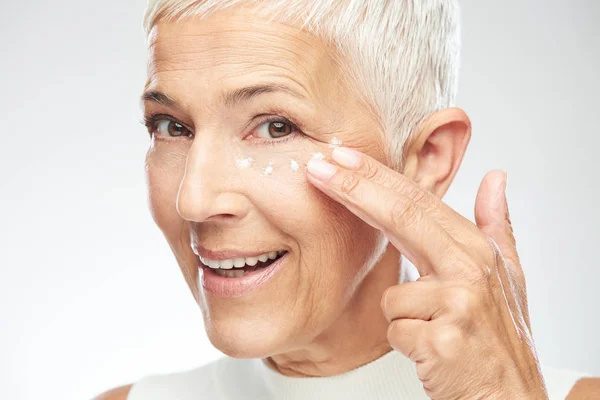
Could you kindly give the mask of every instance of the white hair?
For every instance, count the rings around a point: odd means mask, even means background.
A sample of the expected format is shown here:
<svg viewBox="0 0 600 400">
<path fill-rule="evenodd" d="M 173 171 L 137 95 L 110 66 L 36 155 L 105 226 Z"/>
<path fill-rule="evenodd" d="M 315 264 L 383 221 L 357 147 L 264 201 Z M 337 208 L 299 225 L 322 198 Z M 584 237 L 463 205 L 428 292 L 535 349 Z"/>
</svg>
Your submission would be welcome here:
<svg viewBox="0 0 600 400">
<path fill-rule="evenodd" d="M 336 49 L 341 65 L 346 65 L 347 73 L 344 78 L 347 88 L 372 111 L 386 138 L 388 161 L 392 167 L 398 170 L 402 169 L 404 145 L 418 129 L 421 123 L 433 112 L 453 105 L 456 94 L 458 78 L 460 41 L 458 0 L 149 0 L 143 24 L 147 34 L 158 21 L 164 19 L 179 19 L 191 16 L 205 17 L 217 11 L 236 6 L 254 4 L 262 6 L 256 10 L 263 12 L 273 20 L 290 24 L 300 23 L 301 27 Z"/>
</svg>

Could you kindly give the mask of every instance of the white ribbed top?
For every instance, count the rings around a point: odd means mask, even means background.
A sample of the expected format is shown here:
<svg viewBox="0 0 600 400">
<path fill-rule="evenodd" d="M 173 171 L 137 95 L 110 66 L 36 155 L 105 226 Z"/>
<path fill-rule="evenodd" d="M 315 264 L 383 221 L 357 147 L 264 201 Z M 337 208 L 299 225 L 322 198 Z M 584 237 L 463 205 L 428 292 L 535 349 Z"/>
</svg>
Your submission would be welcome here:
<svg viewBox="0 0 600 400">
<path fill-rule="evenodd" d="M 415 400 L 428 399 L 417 376 L 414 364 L 399 352 L 392 351 L 371 362 L 353 370 L 336 376 L 303 378 L 285 376 L 271 369 L 260 359 L 236 359 L 225 357 L 204 366 L 187 371 L 171 374 L 147 376 L 133 385 L 127 400 L 238 400 L 242 399 L 279 400 L 304 400 L 311 399 L 340 400 L 403 400 L 408 399 Z M 550 400 L 563 400 L 578 379 L 586 375 L 579 373 L 547 367 L 542 369 L 548 389 Z"/>
<path fill-rule="evenodd" d="M 223 400 L 256 399 L 299 400 L 314 399 L 341 400 L 364 399 L 379 400 L 428 399 L 416 374 L 414 364 L 400 353 L 395 351 L 390 351 L 374 361 L 342 374 L 328 377 L 312 377 L 306 378 L 285 376 L 271 369 L 260 359 L 236 359 L 225 357 L 207 365 L 188 371 L 173 374 L 148 376 L 134 384 L 128 396 L 128 400 L 191 400 L 216 399 Z"/>
</svg>

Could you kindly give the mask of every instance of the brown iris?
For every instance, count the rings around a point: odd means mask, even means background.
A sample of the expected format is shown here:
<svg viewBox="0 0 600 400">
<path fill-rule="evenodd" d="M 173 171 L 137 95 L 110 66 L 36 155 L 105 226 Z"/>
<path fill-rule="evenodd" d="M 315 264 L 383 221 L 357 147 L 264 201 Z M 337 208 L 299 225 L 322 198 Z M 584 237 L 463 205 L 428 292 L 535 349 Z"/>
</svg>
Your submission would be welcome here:
<svg viewBox="0 0 600 400">
<path fill-rule="evenodd" d="M 182 125 L 178 123 L 173 121 L 169 121 L 169 123 L 167 129 L 169 135 L 172 136 L 189 136 L 190 132 L 189 130 Z"/>
<path fill-rule="evenodd" d="M 285 136 L 290 134 L 292 130 L 292 128 L 290 125 L 283 122 L 270 122 L 268 128 L 268 132 L 273 138 L 277 138 Z"/>
</svg>

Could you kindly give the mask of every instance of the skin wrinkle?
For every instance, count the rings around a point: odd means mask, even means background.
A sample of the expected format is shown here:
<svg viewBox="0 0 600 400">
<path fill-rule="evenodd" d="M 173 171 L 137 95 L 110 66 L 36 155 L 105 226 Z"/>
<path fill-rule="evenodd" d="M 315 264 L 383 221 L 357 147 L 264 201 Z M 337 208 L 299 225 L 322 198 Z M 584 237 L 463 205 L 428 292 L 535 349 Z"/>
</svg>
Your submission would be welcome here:
<svg viewBox="0 0 600 400">
<path fill-rule="evenodd" d="M 203 65 L 198 65 L 197 60 L 194 59 L 194 56 L 198 56 L 200 54 L 189 53 L 189 60 L 183 57 L 175 63 L 170 58 L 156 59 L 154 63 L 172 63 L 173 65 L 172 69 L 163 67 L 160 69 L 164 72 L 179 71 L 188 71 L 199 70 Z M 221 63 L 227 63 L 252 66 L 256 68 L 256 65 L 249 60 L 229 60 L 224 58 L 218 62 Z M 284 71 L 289 72 L 296 73 L 298 67 L 290 66 L 287 68 L 279 64 L 272 64 L 265 62 L 265 66 L 268 66 L 284 70 Z M 292 75 L 289 79 L 293 81 L 307 93 L 309 93 L 307 97 L 314 98 L 315 96 L 305 87 L 298 81 L 294 80 Z M 188 62 L 192 65 L 188 68 L 187 68 L 178 64 L 182 62 Z M 212 68 L 215 66 L 207 65 L 206 68 Z"/>
<path fill-rule="evenodd" d="M 146 160 L 150 203 L 154 218 L 169 243 L 190 290 L 201 307 L 208 336 L 215 347 L 234 357 L 269 357 L 289 375 L 331 375 L 362 365 L 390 350 L 385 337 L 386 322 L 379 308 L 380 296 L 384 288 L 398 281 L 397 251 L 392 249 L 396 257 L 381 259 L 382 268 L 376 268 L 375 249 L 379 247 L 384 236 L 309 184 L 304 176 L 287 168 L 290 157 L 298 161 L 302 170 L 314 152 L 330 155 L 329 142 L 332 134 L 361 151 L 367 151 L 380 160 L 385 156 L 376 150 L 384 147 L 372 135 L 374 121 L 356 99 L 348 95 L 340 84 L 339 73 L 319 43 L 312 43 L 310 38 L 294 39 L 300 32 L 295 29 L 287 36 L 280 33 L 289 27 L 248 22 L 246 18 L 224 21 L 225 15 L 217 19 L 173 24 L 160 23 L 150 53 L 149 78 L 145 89 L 163 92 L 178 102 L 182 109 L 174 110 L 154 102 L 144 102 L 146 112 L 171 115 L 194 130 L 195 138 L 178 138 L 176 142 L 156 138 Z M 264 249 L 286 248 L 290 251 L 288 265 L 271 281 L 252 294 L 234 299 L 221 299 L 199 288 L 197 262 L 189 245 L 191 240 L 209 248 Z M 306 141 L 301 136 L 272 147 L 242 140 L 248 119 L 276 104 L 306 125 Z M 216 102 L 223 91 L 263 81 L 266 77 L 304 91 L 310 100 L 305 103 L 272 93 L 264 94 L 248 103 L 229 109 Z M 266 162 L 241 171 L 235 167 L 235 153 Z M 210 40 L 191 41 L 186 31 L 213 32 Z M 269 159 L 275 160 L 276 173 L 270 177 L 258 176 Z M 221 26 L 238 25 L 236 32 L 223 32 Z M 269 34 L 261 35 L 256 31 L 263 29 Z M 342 341 L 338 337 L 354 332 Z"/>
<path fill-rule="evenodd" d="M 191 120 L 201 115 L 207 126 L 190 144 L 188 156 L 183 164 L 174 168 L 171 178 L 174 182 L 159 182 L 161 170 L 154 176 L 151 162 L 148 172 L 159 188 L 169 188 L 180 180 L 178 190 L 161 194 L 163 203 L 154 202 L 164 218 L 157 221 L 170 243 L 182 245 L 186 242 L 172 235 L 183 219 L 194 228 L 190 232 L 199 243 L 280 244 L 291 250 L 286 268 L 269 283 L 252 294 L 236 299 L 218 299 L 201 291 L 193 296 L 201 298 L 207 332 L 212 343 L 225 353 L 237 357 L 264 357 L 275 369 L 292 376 L 334 375 L 357 367 L 382 355 L 390 347 L 383 338 L 389 324 L 377 314 L 381 292 L 398 282 L 398 251 L 388 245 L 379 231 L 373 229 L 342 207 L 288 174 L 279 181 L 265 178 L 259 191 L 255 185 L 243 185 L 253 175 L 233 176 L 231 167 L 222 159 L 227 135 L 237 135 L 236 124 L 226 124 L 224 120 L 245 118 L 221 107 L 214 100 L 219 92 L 215 85 L 232 86 L 253 78 L 235 80 L 223 69 L 234 68 L 226 61 L 213 70 L 200 74 L 177 74 L 177 79 L 158 77 L 193 106 L 188 111 Z M 461 245 L 442 227 L 449 219 L 425 217 L 426 199 L 435 200 L 437 209 L 443 209 L 437 198 L 420 196 L 416 186 L 396 174 L 387 175 L 388 181 L 405 183 L 398 194 L 374 184 L 375 179 L 384 181 L 386 168 L 380 165 L 380 173 L 354 187 L 364 189 L 351 196 L 340 196 L 339 186 L 350 176 L 359 177 L 340 168 L 337 173 L 338 183 L 329 184 L 326 193 L 337 187 L 335 198 L 379 227 L 387 227 L 386 233 L 401 249 L 404 241 L 409 242 L 408 251 L 422 254 L 421 259 L 429 262 L 443 283 L 462 281 L 461 292 L 454 286 L 443 294 L 448 305 L 444 315 L 414 332 L 412 343 L 398 343 L 399 322 L 416 321 L 398 310 L 386 340 L 411 358 L 426 359 L 425 363 L 417 363 L 417 371 L 428 393 L 435 399 L 446 393 L 446 398 L 479 398 L 481 393 L 492 397 L 499 376 L 503 380 L 507 398 L 537 387 L 518 378 L 531 369 L 530 345 L 511 335 L 515 319 L 508 322 L 505 297 L 499 302 L 472 282 L 481 281 L 481 266 L 487 257 Z M 419 132 L 433 151 L 416 145 L 416 155 L 408 152 L 407 177 L 439 197 L 443 196 L 459 165 L 470 135 L 470 126 L 464 113 L 445 109 L 430 129 Z M 329 79 L 315 76 L 316 86 L 323 90 L 313 99 L 320 113 L 314 117 L 317 123 L 328 114 L 343 114 L 340 127 L 359 151 L 380 147 L 379 136 L 373 134 L 374 122 L 348 93 L 330 84 Z M 318 142 L 293 140 L 265 151 L 269 158 L 293 148 L 305 162 L 308 153 L 323 149 Z M 221 32 L 232 53 L 252 53 L 252 45 L 236 41 L 236 34 Z M 187 262 L 189 249 L 171 246 L 186 277 L 197 270 Z M 217 21 L 228 26 L 237 23 L 249 31 L 274 28 L 241 21 L 225 16 Z M 422 286 L 411 298 L 425 305 L 435 297 Z M 220 26 L 216 22 L 204 21 L 197 29 L 218 33 Z M 487 354 L 480 352 L 491 340 L 500 354 Z M 158 143 L 154 161 L 159 166 L 161 150 L 168 151 L 168 145 Z M 298 79 L 311 80 L 302 73 L 317 72 L 297 65 Z M 247 103 L 248 110 L 257 111 L 263 103 Z M 290 57 L 292 52 L 273 54 L 273 59 Z M 181 220 L 172 210 L 174 195 Z M 425 272 L 416 258 L 410 257 L 421 273 Z M 492 369 L 486 361 L 493 358 L 499 363 Z M 470 236 L 474 233 L 462 227 L 459 233 Z M 202 59 L 211 63 L 209 48 Z M 201 91 L 206 96 L 201 100 L 194 95 Z M 403 194 L 412 200 L 399 202 Z M 233 144 L 242 148 L 246 143 L 240 141 Z M 373 157 L 379 159 L 383 154 L 374 152 Z M 349 202 L 348 197 L 364 202 Z M 481 312 L 496 307 L 496 312 Z M 185 171 L 181 180 L 178 169 Z M 391 218 L 385 210 L 393 210 Z M 510 354 L 518 363 L 511 363 Z M 487 223 L 479 220 L 478 227 Z"/>
<path fill-rule="evenodd" d="M 437 10 L 433 20 L 425 21 L 421 20 L 428 17 L 424 10 L 420 10 L 416 13 L 412 10 L 406 13 L 402 13 L 401 20 L 390 18 L 388 13 L 386 18 L 383 12 L 387 7 L 387 5 L 377 7 L 379 17 L 372 18 L 376 14 L 372 14 L 370 22 L 364 19 L 367 15 L 366 8 L 359 6 L 356 1 L 353 5 L 355 8 L 338 7 L 334 14 L 339 16 L 341 22 L 332 26 L 323 26 L 324 30 L 318 29 L 319 33 L 319 38 L 325 40 L 332 39 L 337 36 L 334 32 L 339 33 L 344 39 L 350 39 L 356 33 L 362 35 L 357 39 L 361 42 L 373 35 L 384 35 L 389 30 L 383 29 L 383 24 L 388 24 L 391 22 L 397 24 L 394 31 L 401 30 L 399 36 L 397 33 L 394 38 L 389 38 L 387 45 L 392 47 L 390 50 L 393 54 L 397 47 L 404 43 L 410 48 L 417 46 L 422 38 L 414 35 L 420 33 L 413 29 L 406 30 L 406 26 L 414 26 L 414 24 L 439 25 L 437 24 L 432 24 L 431 21 L 439 21 L 443 23 L 447 22 L 447 13 L 451 14 L 455 11 L 451 8 L 443 10 Z M 256 7 L 258 4 L 253 2 L 253 5 L 248 4 L 247 10 L 253 15 L 260 14 L 271 17 L 276 20 L 279 13 L 281 17 L 287 15 L 284 19 L 286 24 L 299 25 L 309 17 L 301 12 L 305 7 L 297 7 L 297 5 L 290 5 L 295 11 L 293 15 L 286 12 L 290 8 L 280 7 L 264 7 L 264 5 Z M 370 45 L 380 46 L 386 42 L 370 42 L 367 48 L 361 48 L 363 53 L 357 57 L 365 57 L 379 59 L 384 55 L 388 53 L 387 49 L 378 50 L 369 48 Z M 402 126 L 413 127 L 414 123 L 410 118 L 405 124 L 400 121 L 386 121 L 393 126 L 394 132 L 388 132 L 391 138 L 399 136 L 405 136 L 404 130 L 397 132 Z M 196 7 L 190 7 L 187 12 L 203 14 L 217 12 L 221 7 L 214 4 L 206 8 L 202 6 Z M 368 32 L 359 30 L 356 32 L 348 30 L 347 26 L 352 26 L 352 22 L 345 20 L 349 18 L 355 23 L 355 20 L 364 22 L 364 26 L 368 27 Z M 412 51 L 409 57 L 405 57 L 410 63 L 424 62 L 422 53 L 416 50 L 414 55 Z M 431 51 L 442 51 L 454 48 L 442 40 L 436 40 L 436 45 Z M 146 22 L 145 26 L 149 29 L 160 16 L 155 13 L 150 15 Z M 401 79 L 391 90 L 396 93 L 401 93 L 408 92 L 398 85 L 405 80 Z M 324 10 L 319 8 L 314 8 L 313 11 L 317 13 L 313 22 L 322 22 L 327 20 L 317 15 Z M 226 9 L 235 5 L 235 7 L 244 7 L 244 4 L 229 2 L 222 7 Z M 409 104 L 407 115 L 414 116 L 414 105 Z M 368 103 L 378 99 L 371 93 L 368 100 L 364 103 L 369 107 Z M 185 16 L 180 14 L 181 8 L 178 11 L 172 10 L 174 18 Z M 353 95 L 357 97 L 362 97 L 362 90 L 353 90 Z M 358 77 L 351 77 L 350 81 L 361 81 L 367 79 L 363 76 L 362 78 Z M 350 45 L 342 39 L 338 44 L 344 47 Z M 386 87 L 374 91 L 377 93 L 385 93 Z M 395 101 L 397 107 L 404 104 L 403 100 Z M 357 84 L 349 84 L 348 87 L 354 89 Z M 427 68 L 420 68 L 416 64 L 417 72 Z M 396 143 L 392 147 L 396 149 L 400 146 Z M 311 22 L 307 27 L 315 28 Z M 441 46 L 438 42 L 445 43 L 445 46 Z M 446 70 L 442 69 L 441 73 L 446 74 Z M 372 26 L 374 20 L 379 22 Z M 340 64 L 348 64 L 347 60 Z M 421 93 L 416 97 L 424 97 Z M 371 115 L 377 117 L 378 112 Z M 367 92 L 372 92 L 367 87 Z M 399 150 L 394 154 L 399 155 Z M 384 15 L 383 21 L 380 15 Z M 410 35 L 404 35 L 406 31 Z M 454 31 L 448 27 L 444 28 Z M 442 49 L 437 49 L 439 45 Z M 379 110 L 389 113 L 389 111 Z M 377 83 L 381 85 L 382 81 Z M 438 35 L 436 39 L 440 39 Z M 409 79 L 408 82 L 413 81 Z"/>
<path fill-rule="evenodd" d="M 272 64 L 266 63 L 261 66 L 238 62 L 227 65 L 231 67 L 235 67 L 239 65 L 243 66 L 242 70 L 238 72 L 239 76 L 257 71 L 263 71 L 265 67 L 271 67 L 276 71 L 271 71 L 267 74 L 263 73 L 264 75 L 278 77 L 292 82 L 302 89 L 303 93 L 308 99 L 312 99 L 313 96 L 308 89 L 292 76 L 293 72 L 291 69 Z M 201 69 L 197 67 L 190 69 L 185 69 L 181 68 L 174 70 L 161 68 L 161 73 L 176 71 L 201 71 Z M 148 90 L 151 85 L 151 82 L 160 77 L 155 77 L 155 73 L 151 71 L 150 74 L 150 78 L 144 90 Z M 207 66 L 205 68 L 210 70 L 215 67 Z M 282 70 L 284 73 L 277 73 L 277 70 Z M 236 76 L 236 74 L 231 74 L 227 77 Z M 157 68 L 160 67 L 159 63 L 154 63 L 157 64 Z M 221 65 L 221 67 L 225 67 L 225 65 Z"/>
<path fill-rule="evenodd" d="M 536 375 L 527 358 L 530 344 L 505 336 L 512 333 L 501 316 L 506 305 L 473 284 L 480 276 L 478 268 L 487 258 L 459 245 L 443 226 L 449 220 L 427 214 L 441 225 L 424 221 L 428 201 L 447 212 L 439 201 L 453 179 L 470 137 L 470 123 L 463 111 L 450 109 L 434 114 L 418 136 L 424 141 L 407 152 L 405 179 L 374 161 L 386 158 L 380 150 L 387 145 L 377 131 L 377 120 L 336 78 L 342 74 L 333 65 L 299 57 L 296 51 L 276 51 L 281 47 L 296 48 L 296 41 L 273 33 L 274 44 L 265 50 L 262 40 L 252 41 L 253 32 L 279 33 L 285 26 L 270 24 L 233 13 L 202 21 L 160 25 L 172 38 L 163 46 L 156 46 L 155 57 L 166 61 L 154 65 L 151 85 L 187 105 L 178 115 L 200 127 L 193 138 L 181 138 L 176 142 L 157 139 L 146 159 L 150 203 L 155 220 L 165 235 L 195 299 L 201 308 L 209 341 L 226 355 L 239 358 L 263 358 L 270 367 L 288 376 L 329 376 L 347 372 L 377 358 L 394 348 L 417 360 L 417 371 L 430 395 L 448 393 L 448 399 L 465 392 L 467 398 L 478 398 L 477 393 L 490 393 L 499 375 L 508 377 L 503 387 L 515 392 L 534 385 L 518 379 L 527 370 Z M 277 74 L 280 63 L 295 78 L 313 90 L 311 123 L 320 129 L 303 129 L 309 141 L 295 136 L 286 141 L 274 141 L 269 147 L 254 139 L 246 121 L 259 113 L 292 114 L 301 102 L 282 102 L 274 112 L 275 96 L 264 94 L 260 99 L 229 109 L 218 102 L 223 91 L 254 83 L 269 73 Z M 254 291 L 237 298 L 223 298 L 205 291 L 198 283 L 197 261 L 188 245 L 188 241 L 216 250 L 226 247 L 240 249 L 289 250 L 287 260 L 277 276 Z M 368 181 L 340 167 L 327 188 L 316 182 L 314 172 L 308 177 L 282 169 L 280 179 L 260 177 L 251 168 L 240 172 L 230 160 L 232 153 L 251 151 L 272 161 L 293 155 L 304 165 L 316 151 L 331 156 L 323 131 L 343 132 L 335 136 L 364 154 L 363 161 L 372 162 L 381 170 Z M 396 318 L 390 325 L 381 312 L 381 293 L 399 282 L 399 248 L 416 254 L 436 268 L 428 272 L 415 257 L 409 257 L 422 273 L 435 273 L 442 282 L 464 284 L 441 293 L 448 305 L 444 315 L 430 322 L 404 318 L 403 309 L 387 310 Z M 177 32 L 211 32 L 224 47 L 201 41 L 192 44 L 198 52 L 181 58 L 169 43 L 178 41 Z M 409 298 L 425 307 L 436 309 L 435 296 L 421 283 L 420 290 Z M 362 182 L 351 202 L 340 193 L 340 185 L 351 177 Z M 419 322 L 408 343 L 401 341 L 397 331 L 408 321 Z M 187 149 L 187 156 L 176 164 L 167 155 L 171 149 Z M 483 354 L 476 348 L 484 348 L 492 340 L 502 354 Z M 145 105 L 158 113 L 170 114 L 173 110 L 155 103 Z M 387 308 L 405 304 L 398 295 Z M 220 28 L 237 24 L 240 29 L 232 33 Z M 190 69 L 186 64 L 197 55 L 196 68 Z M 324 121 L 338 120 L 340 126 L 324 126 Z M 404 182 L 394 190 L 384 186 L 394 182 Z M 484 361 L 495 356 L 500 368 Z M 470 237 L 473 233 L 463 227 L 460 233 Z M 517 353 L 516 365 L 506 358 Z M 481 311 L 500 306 L 495 313 Z M 175 66 L 173 72 L 161 69 Z M 487 223 L 479 218 L 478 227 Z"/>
<path fill-rule="evenodd" d="M 299 61 L 296 66 L 301 66 L 306 63 L 307 64 L 323 58 L 328 53 L 322 50 L 309 60 L 308 55 L 315 54 L 315 49 L 311 47 L 315 44 L 297 37 L 297 35 L 293 35 L 281 34 L 279 31 L 278 36 L 289 39 L 294 39 L 296 46 L 288 48 L 280 46 L 276 50 L 283 53 L 288 52 Z M 263 46 L 268 49 L 273 47 L 273 39 L 278 38 L 272 34 L 268 34 L 261 38 L 261 32 L 253 32 L 252 42 L 257 41 L 259 45 Z M 227 50 L 226 43 L 222 43 L 212 34 L 201 35 L 187 35 L 183 37 L 196 38 L 205 36 L 210 37 L 212 46 L 217 49 L 221 49 L 223 57 L 230 54 Z M 178 51 L 177 45 L 170 45 L 172 50 L 181 55 L 196 55 L 195 52 L 184 52 Z M 238 33 L 242 34 L 242 42 L 244 31 L 231 29 L 223 31 L 227 33 Z M 150 44 L 150 50 L 162 41 L 157 39 Z M 323 66 L 319 65 L 314 65 L 315 70 L 318 70 Z M 189 48 L 185 45 L 180 45 L 181 48 Z M 303 47 L 304 51 L 296 50 Z M 310 92 L 303 87 L 308 94 Z M 168 35 L 163 41 L 169 38 Z M 161 61 L 159 58 L 154 60 Z M 290 71 L 294 70 L 291 67 Z M 301 71 L 306 73 L 307 71 Z M 332 62 L 332 60 L 327 61 Z"/>
<path fill-rule="evenodd" d="M 269 63 L 264 63 L 264 65 L 259 67 L 262 69 L 265 66 L 269 66 L 275 69 L 279 68 L 290 74 L 285 74 L 286 78 L 291 80 L 303 89 L 309 98 L 313 98 L 316 96 L 297 80 L 293 78 L 293 74 L 298 72 L 287 68 L 277 65 Z M 338 120 L 331 121 L 336 124 L 342 125 L 339 120 L 342 118 L 340 114 L 337 119 Z M 340 132 L 333 129 L 329 129 L 330 134 L 332 135 L 340 133 Z M 314 70 L 322 70 L 321 64 L 314 67 Z M 298 52 L 291 52 L 296 56 L 298 55 Z M 168 47 L 170 52 L 174 47 Z M 314 83 L 308 87 L 315 87 Z M 171 71 L 168 69 L 166 69 L 162 72 Z M 159 58 L 155 64 L 158 64 Z M 307 70 L 302 71 L 307 73 Z M 153 74 L 151 71 L 151 78 Z M 308 76 L 312 76 L 309 73 Z M 184 70 L 183 68 L 179 70 Z M 336 116 L 339 114 L 335 114 Z"/>
<path fill-rule="evenodd" d="M 278 25 L 284 29 L 277 32 L 276 37 L 286 40 L 294 41 L 297 45 L 301 45 L 306 49 L 312 49 L 315 44 L 320 45 L 319 39 L 314 35 L 306 31 L 295 29 L 290 30 L 290 26 L 273 21 L 271 24 Z M 192 33 L 186 34 L 177 32 L 177 38 L 194 38 L 194 39 L 206 37 L 210 39 L 215 46 L 214 47 L 218 48 L 229 43 L 219 41 L 220 35 L 216 35 L 212 32 L 200 33 Z M 266 37 L 265 42 L 260 44 L 268 47 L 271 43 L 272 38 L 275 37 L 275 33 L 255 31 L 252 40 L 246 41 L 254 43 L 254 39 L 259 40 L 263 37 Z M 244 35 L 248 32 L 244 31 L 246 30 L 233 28 L 229 29 L 222 28 L 219 32 L 229 34 L 240 34 L 240 41 L 246 40 Z M 159 38 L 151 35 L 150 48 L 161 41 Z M 317 58 L 323 54 L 313 52 L 304 53 L 307 57 L 313 55 Z M 293 52 L 297 50 L 294 46 L 293 48 L 281 48 L 281 50 Z M 173 35 L 162 35 L 162 40 L 165 40 L 173 37 Z M 299 32 L 303 35 L 298 35 Z M 202 19 L 197 18 L 198 21 Z"/>
</svg>

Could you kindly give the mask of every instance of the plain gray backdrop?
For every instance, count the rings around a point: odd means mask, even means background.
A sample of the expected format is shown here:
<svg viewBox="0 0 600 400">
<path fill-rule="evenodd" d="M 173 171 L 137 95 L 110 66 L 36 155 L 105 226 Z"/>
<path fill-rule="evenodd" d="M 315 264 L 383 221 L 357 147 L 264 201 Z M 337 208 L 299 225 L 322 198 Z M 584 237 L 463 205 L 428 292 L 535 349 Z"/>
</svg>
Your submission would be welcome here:
<svg viewBox="0 0 600 400">
<path fill-rule="evenodd" d="M 0 8 L 2 51 L 0 58 L 0 210 L 0 376 L 3 399 L 85 399 L 113 386 L 133 382 L 148 374 L 179 371 L 204 364 L 222 355 L 209 344 L 203 330 L 201 313 L 190 294 L 166 242 L 148 212 L 142 161 L 150 139 L 140 122 L 139 98 L 145 78 L 145 41 L 141 25 L 144 0 L 75 1 L 2 1 Z M 473 137 L 462 167 L 445 200 L 462 214 L 473 220 L 474 195 L 485 172 L 497 168 L 508 171 L 508 199 L 521 257 L 527 278 L 533 330 L 542 364 L 600 375 L 600 269 L 598 263 L 600 213 L 599 209 L 598 126 L 600 82 L 600 3 L 596 0 L 561 1 L 553 0 L 463 0 L 463 51 L 458 104 L 473 118 Z"/>
</svg>

